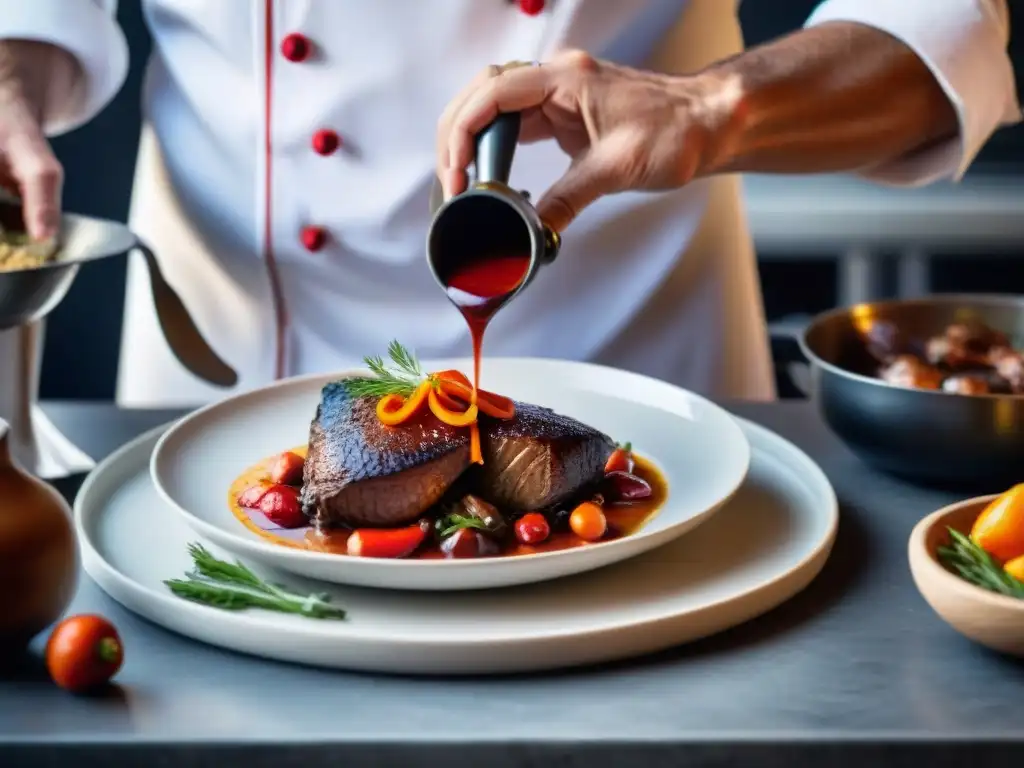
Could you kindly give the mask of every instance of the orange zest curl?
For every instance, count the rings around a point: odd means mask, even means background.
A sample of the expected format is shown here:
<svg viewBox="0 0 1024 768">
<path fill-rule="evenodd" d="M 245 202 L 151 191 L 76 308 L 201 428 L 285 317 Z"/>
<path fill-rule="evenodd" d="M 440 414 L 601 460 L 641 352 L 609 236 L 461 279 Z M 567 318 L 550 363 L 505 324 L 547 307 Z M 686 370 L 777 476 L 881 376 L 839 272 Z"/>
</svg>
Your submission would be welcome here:
<svg viewBox="0 0 1024 768">
<path fill-rule="evenodd" d="M 439 400 L 437 390 L 431 388 L 428 397 L 428 404 L 431 412 L 442 422 L 454 427 L 465 427 L 476 423 L 478 412 L 477 405 L 470 405 L 463 410 L 450 410 Z"/>
<path fill-rule="evenodd" d="M 458 371 L 442 371 L 434 375 L 442 392 L 450 397 L 469 403 L 473 402 L 474 389 L 468 379 Z M 483 390 L 476 390 L 476 403 L 479 408 L 480 412 L 491 417 L 505 420 L 514 418 L 515 410 L 513 401 L 509 398 Z"/>
<path fill-rule="evenodd" d="M 468 378 L 458 370 L 447 370 L 429 374 L 407 398 L 397 394 L 388 394 L 381 397 L 376 406 L 376 414 L 381 423 L 388 426 L 398 426 L 420 415 L 426 408 L 440 421 L 452 427 L 468 427 L 470 431 L 470 458 L 473 463 L 483 464 L 478 418 L 481 413 L 493 418 L 505 420 L 515 418 L 515 407 L 513 401 L 509 398 L 482 390 L 475 390 Z"/>
<path fill-rule="evenodd" d="M 465 403 L 447 394 L 439 385 L 434 391 L 437 399 L 446 409 L 460 412 L 466 409 Z"/>
<path fill-rule="evenodd" d="M 384 424 L 390 426 L 397 426 L 415 416 L 427 399 L 433 387 L 429 380 L 424 380 L 407 399 L 395 394 L 383 396 L 377 405 L 376 412 L 379 420 Z"/>
</svg>

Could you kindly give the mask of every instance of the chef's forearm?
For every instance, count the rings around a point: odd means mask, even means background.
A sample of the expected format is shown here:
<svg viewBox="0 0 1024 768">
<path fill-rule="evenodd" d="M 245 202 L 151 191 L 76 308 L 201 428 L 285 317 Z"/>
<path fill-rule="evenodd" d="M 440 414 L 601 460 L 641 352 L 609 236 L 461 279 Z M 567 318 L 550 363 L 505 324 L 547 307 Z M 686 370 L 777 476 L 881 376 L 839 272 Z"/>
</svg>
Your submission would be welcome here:
<svg viewBox="0 0 1024 768">
<path fill-rule="evenodd" d="M 18 102 L 31 112 L 36 121 L 42 125 L 47 115 L 59 111 L 78 108 L 82 90 L 76 87 L 83 73 L 75 57 L 63 49 L 48 43 L 26 40 L 0 40 L 0 107 Z"/>
<path fill-rule="evenodd" d="M 112 99 L 123 83 L 128 72 L 128 48 L 126 39 L 115 18 L 117 0 L 0 0 L 0 41 L 33 41 L 59 49 L 52 66 L 56 68 L 54 75 L 62 80 L 47 86 L 42 111 L 43 128 L 48 135 L 58 135 L 73 129 L 90 119 Z M 45 76 L 47 67 L 33 68 L 32 75 Z M 69 68 L 73 74 L 71 85 L 66 84 Z"/>
<path fill-rule="evenodd" d="M 740 171 L 794 173 L 851 171 L 869 168 L 955 136 L 959 125 L 954 107 L 926 65 L 906 45 L 882 31 L 855 23 L 838 22 L 807 29 L 721 62 L 694 76 L 707 103 L 704 112 L 709 122 L 708 150 L 698 168 L 697 175 Z"/>
</svg>

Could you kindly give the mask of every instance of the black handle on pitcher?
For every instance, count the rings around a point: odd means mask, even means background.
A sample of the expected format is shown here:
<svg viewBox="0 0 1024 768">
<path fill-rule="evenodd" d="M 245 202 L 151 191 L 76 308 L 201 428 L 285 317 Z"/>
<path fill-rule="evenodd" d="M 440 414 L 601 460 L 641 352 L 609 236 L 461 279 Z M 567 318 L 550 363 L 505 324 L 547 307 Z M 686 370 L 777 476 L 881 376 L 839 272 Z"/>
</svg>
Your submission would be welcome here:
<svg viewBox="0 0 1024 768">
<path fill-rule="evenodd" d="M 500 114 L 478 134 L 476 141 L 476 183 L 498 182 L 507 185 L 510 178 L 513 160 L 520 133 L 521 115 L 518 111 Z"/>
</svg>

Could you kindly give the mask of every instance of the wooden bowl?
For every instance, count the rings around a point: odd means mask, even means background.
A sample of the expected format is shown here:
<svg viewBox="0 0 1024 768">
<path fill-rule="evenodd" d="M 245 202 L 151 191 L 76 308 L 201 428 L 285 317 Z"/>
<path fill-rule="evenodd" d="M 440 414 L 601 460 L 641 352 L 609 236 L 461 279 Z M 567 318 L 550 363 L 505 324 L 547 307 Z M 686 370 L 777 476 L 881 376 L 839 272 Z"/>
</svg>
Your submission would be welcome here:
<svg viewBox="0 0 1024 768">
<path fill-rule="evenodd" d="M 968 499 L 940 509 L 920 521 L 911 532 L 908 550 L 911 572 L 918 590 L 936 613 L 961 634 L 996 651 L 1024 657 L 1024 600 L 997 594 L 976 586 L 947 570 L 938 560 L 937 548 L 951 543 L 947 527 L 968 534 L 975 520 L 996 495 Z"/>
</svg>

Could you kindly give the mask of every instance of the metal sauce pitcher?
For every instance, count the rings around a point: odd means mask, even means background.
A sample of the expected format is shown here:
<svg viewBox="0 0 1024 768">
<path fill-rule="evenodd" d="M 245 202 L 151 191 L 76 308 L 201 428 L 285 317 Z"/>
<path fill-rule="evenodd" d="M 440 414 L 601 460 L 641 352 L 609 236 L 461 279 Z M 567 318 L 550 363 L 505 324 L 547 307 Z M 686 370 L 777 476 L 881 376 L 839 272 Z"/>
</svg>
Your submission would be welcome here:
<svg viewBox="0 0 1024 768">
<path fill-rule="evenodd" d="M 508 184 L 521 124 L 521 113 L 503 113 L 479 133 L 476 140 L 475 180 L 466 191 L 441 204 L 437 186 L 431 198 L 433 217 L 427 236 L 427 262 L 436 280 L 446 289 L 453 270 L 470 262 L 496 255 L 530 255 L 530 264 L 524 279 L 505 301 L 510 300 L 531 282 L 541 266 L 552 263 L 560 250 L 560 236 L 543 223 L 529 199 L 529 193 L 514 190 Z"/>
</svg>

